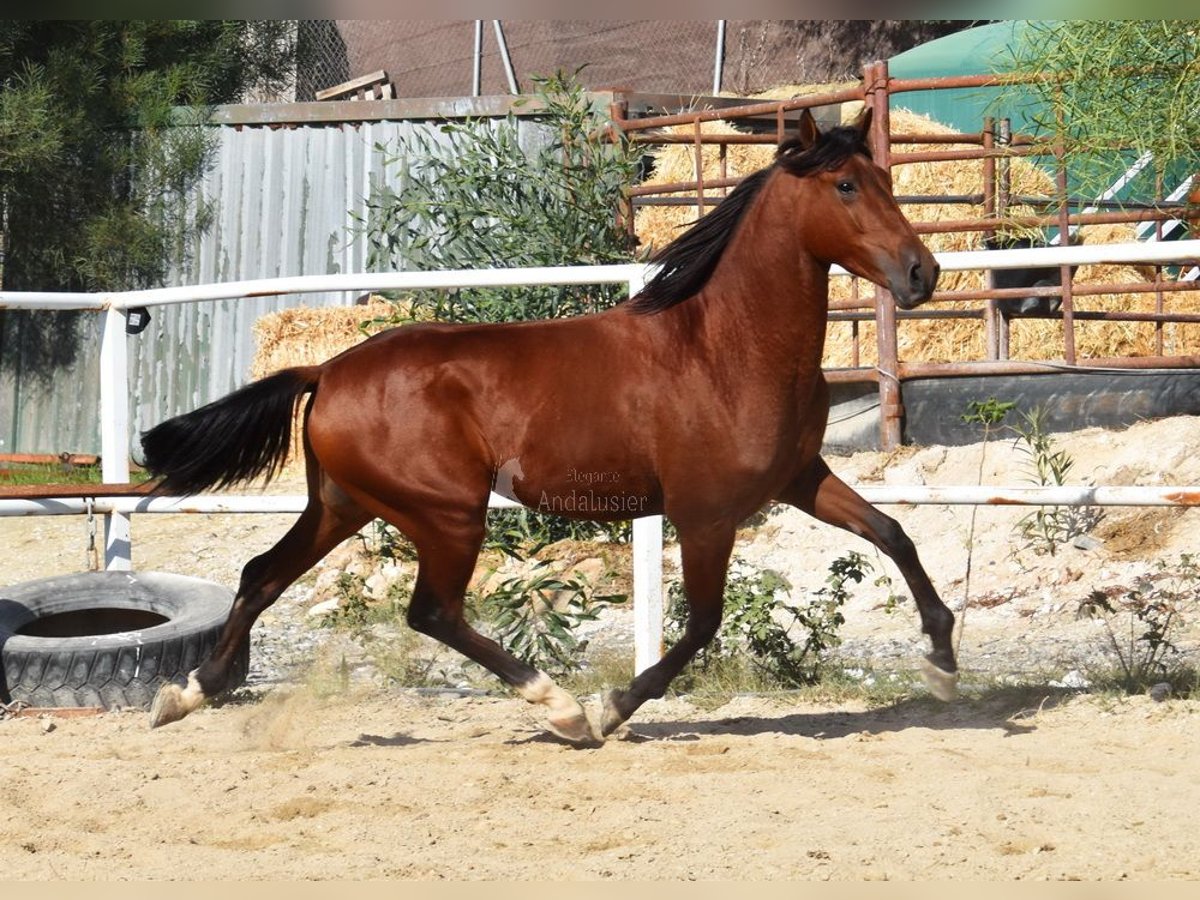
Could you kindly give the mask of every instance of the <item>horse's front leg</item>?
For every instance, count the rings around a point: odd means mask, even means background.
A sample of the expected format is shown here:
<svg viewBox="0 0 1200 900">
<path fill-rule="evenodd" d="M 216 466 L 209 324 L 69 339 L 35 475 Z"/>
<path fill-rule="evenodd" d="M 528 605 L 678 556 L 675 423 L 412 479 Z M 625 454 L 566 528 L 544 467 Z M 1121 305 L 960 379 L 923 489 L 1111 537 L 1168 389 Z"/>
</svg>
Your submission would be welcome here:
<svg viewBox="0 0 1200 900">
<path fill-rule="evenodd" d="M 776 499 L 795 506 L 822 521 L 851 532 L 871 542 L 894 561 L 911 590 L 921 618 L 923 631 L 931 637 L 932 651 L 926 658 L 923 674 L 933 694 L 944 701 L 956 697 L 958 672 L 952 642 L 953 614 L 939 597 L 920 561 L 912 541 L 896 521 L 877 510 L 831 472 L 824 460 L 817 458 L 810 467 L 790 484 Z"/>
<path fill-rule="evenodd" d="M 735 537 L 735 527 L 731 525 L 697 529 L 678 524 L 683 580 L 688 609 L 688 618 L 682 637 L 659 661 L 636 676 L 626 690 L 611 690 L 604 699 L 601 729 L 605 736 L 611 734 L 648 700 L 662 697 L 670 683 L 696 654 L 711 641 L 720 626 L 727 569 Z"/>
</svg>

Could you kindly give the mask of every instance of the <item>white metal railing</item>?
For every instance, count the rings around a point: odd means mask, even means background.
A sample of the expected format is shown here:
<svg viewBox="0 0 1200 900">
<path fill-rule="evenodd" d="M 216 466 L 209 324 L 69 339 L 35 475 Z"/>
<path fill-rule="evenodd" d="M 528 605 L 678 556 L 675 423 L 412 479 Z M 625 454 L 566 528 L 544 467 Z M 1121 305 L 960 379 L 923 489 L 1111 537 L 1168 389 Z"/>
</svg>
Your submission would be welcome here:
<svg viewBox="0 0 1200 900">
<path fill-rule="evenodd" d="M 613 283 L 626 283 L 631 296 L 640 290 L 652 268 L 641 264 L 300 276 L 133 291 L 89 294 L 30 292 L 0 292 L 0 307 L 96 311 L 104 317 L 100 360 L 102 476 L 106 483 L 129 482 L 129 383 L 125 319 L 130 308 L 210 300 L 316 292 Z M 189 498 L 106 497 L 42 500 L 0 499 L 0 515 L 104 514 L 105 520 L 105 559 L 107 568 L 130 569 L 132 552 L 129 516 L 134 514 L 196 512 L 210 513 L 301 512 L 307 499 L 302 496 L 256 495 L 203 495 Z M 855 487 L 871 503 L 1069 505 L 1200 505 L 1200 486 L 1112 487 L 868 486 Z M 1200 259 L 1200 240 L 938 253 L 938 263 L 947 271 L 1104 263 L 1170 263 Z M 660 658 L 662 638 L 662 517 L 654 516 L 633 520 L 633 565 L 635 625 L 635 668 L 639 672 Z M 493 492 L 489 505 L 503 507 L 520 505 Z M 835 266 L 831 275 L 849 274 Z"/>
<path fill-rule="evenodd" d="M 107 483 L 129 482 L 129 383 L 125 320 L 128 309 L 198 301 L 317 292 L 581 284 L 626 283 L 630 297 L 642 289 L 647 267 L 640 264 L 621 265 L 299 276 L 169 288 L 94 294 L 31 292 L 0 292 L 0 307 L 56 310 L 92 310 L 104 315 L 100 358 L 102 479 Z M 0 499 L 0 515 L 103 514 L 104 524 L 105 565 L 111 569 L 129 569 L 132 565 L 131 515 L 137 513 L 210 512 L 301 512 L 305 506 L 306 497 L 203 495 L 189 498 L 100 497 L 91 499 L 65 498 L 46 500 Z M 635 667 L 639 672 L 660 658 L 662 638 L 662 516 L 650 516 L 633 522 L 634 605 L 640 620 L 658 623 L 635 633 Z M 494 508 L 521 505 L 492 492 L 489 505 Z"/>
</svg>

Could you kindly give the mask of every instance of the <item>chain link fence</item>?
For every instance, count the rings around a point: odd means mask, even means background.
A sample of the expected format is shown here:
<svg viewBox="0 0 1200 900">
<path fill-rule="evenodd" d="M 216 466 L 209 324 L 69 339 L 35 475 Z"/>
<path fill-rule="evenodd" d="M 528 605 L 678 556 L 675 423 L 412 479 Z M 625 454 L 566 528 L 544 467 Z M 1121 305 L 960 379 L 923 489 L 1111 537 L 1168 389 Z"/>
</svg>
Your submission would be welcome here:
<svg viewBox="0 0 1200 900">
<path fill-rule="evenodd" d="M 531 76 L 586 66 L 579 77 L 588 89 L 626 89 L 637 92 L 708 95 L 714 93 L 719 29 L 718 21 L 483 20 L 480 53 L 480 94 L 505 94 L 511 90 L 500 41 L 506 46 L 519 91 L 531 90 Z M 378 70 L 386 70 L 399 97 L 467 96 L 473 93 L 476 21 L 360 20 L 305 20 L 298 23 L 296 100 L 312 100 L 314 92 Z M 962 21 L 857 20 L 849 21 L 791 20 L 729 20 L 726 26 L 720 69 L 720 90 L 745 95 L 784 85 L 859 79 L 863 65 L 977 23 Z"/>
<path fill-rule="evenodd" d="M 345 82 L 351 78 L 346 44 L 334 20 L 302 20 L 297 23 L 296 46 L 296 83 L 295 100 L 302 102 L 314 100 L 316 91 Z"/>
</svg>

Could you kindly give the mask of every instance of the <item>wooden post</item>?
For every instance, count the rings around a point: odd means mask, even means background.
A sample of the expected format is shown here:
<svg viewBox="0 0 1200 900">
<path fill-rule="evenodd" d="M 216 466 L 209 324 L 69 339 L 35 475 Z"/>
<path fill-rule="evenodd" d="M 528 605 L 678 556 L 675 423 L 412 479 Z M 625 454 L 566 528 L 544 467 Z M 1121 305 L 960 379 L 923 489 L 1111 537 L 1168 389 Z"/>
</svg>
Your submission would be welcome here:
<svg viewBox="0 0 1200 900">
<path fill-rule="evenodd" d="M 1069 196 L 1065 146 L 1060 138 L 1055 148 L 1056 162 L 1056 184 L 1059 197 L 1059 246 L 1064 247 L 1071 246 Z M 1061 307 L 1064 335 L 1064 360 L 1069 365 L 1075 365 L 1076 361 L 1072 283 L 1073 274 L 1070 265 L 1062 265 L 1061 270 L 1061 284 L 1062 288 Z"/>
<path fill-rule="evenodd" d="M 996 298 L 989 298 L 984 301 L 984 314 L 986 357 L 989 361 L 1000 359 L 999 313 Z M 997 215 L 997 195 L 996 158 L 986 155 L 983 160 L 983 214 L 985 219 L 994 219 Z M 995 147 L 995 120 L 991 117 L 986 117 L 983 122 L 982 136 L 982 147 L 986 153 Z M 995 288 L 990 269 L 987 274 L 987 288 Z M 984 233 L 985 239 L 995 236 L 995 228 L 989 228 Z"/>
</svg>

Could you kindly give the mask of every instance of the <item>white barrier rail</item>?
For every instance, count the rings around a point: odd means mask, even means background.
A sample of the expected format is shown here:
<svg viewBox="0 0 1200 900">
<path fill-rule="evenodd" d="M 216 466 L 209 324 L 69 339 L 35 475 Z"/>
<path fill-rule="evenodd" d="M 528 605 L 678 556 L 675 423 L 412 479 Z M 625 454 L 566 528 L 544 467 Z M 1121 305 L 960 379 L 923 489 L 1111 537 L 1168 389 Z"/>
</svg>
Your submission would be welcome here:
<svg viewBox="0 0 1200 900">
<path fill-rule="evenodd" d="M 446 289 L 465 287 L 509 287 L 561 284 L 643 283 L 655 268 L 649 264 L 635 264 L 497 269 L 467 269 L 426 272 L 356 273 L 280 277 L 201 285 L 112 292 L 75 293 L 69 292 L 0 292 L 0 308 L 14 308 L 105 311 L 210 300 L 340 291 Z M 1154 242 L 943 252 L 933 254 L 943 270 L 1004 269 L 1066 265 L 1141 263 L 1164 264 L 1191 262 L 1200 259 L 1200 239 Z M 847 276 L 846 270 L 833 265 L 830 275 Z"/>
<path fill-rule="evenodd" d="M 196 301 L 332 291 L 405 290 L 569 284 L 626 283 L 631 296 L 639 291 L 653 268 L 644 264 L 299 276 L 204 285 L 105 293 L 0 292 L 0 308 L 95 311 L 104 316 L 101 352 L 101 452 L 104 482 L 129 482 L 129 391 L 125 317 L 128 309 Z M 129 515 L 145 513 L 298 512 L 304 505 L 303 498 L 265 495 L 205 496 L 189 498 L 69 498 L 35 501 L 0 499 L 0 515 L 82 514 L 91 511 L 105 516 L 105 560 L 108 568 L 131 568 L 131 535 Z M 1198 505 L 1199 487 L 1109 488 L 880 487 L 863 485 L 859 490 L 868 501 L 878 503 L 1070 505 Z M 943 270 L 996 269 L 1099 263 L 1172 263 L 1200 259 L 1200 240 L 1169 242 L 935 253 Z M 638 672 L 660 658 L 662 635 L 662 519 L 657 516 L 633 520 L 634 600 L 636 616 L 635 667 Z M 493 493 L 492 506 L 518 505 Z M 849 274 L 835 265 L 832 275 Z"/>
</svg>

